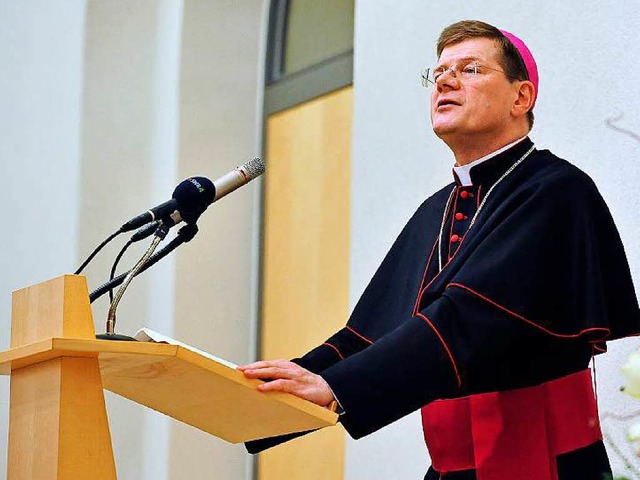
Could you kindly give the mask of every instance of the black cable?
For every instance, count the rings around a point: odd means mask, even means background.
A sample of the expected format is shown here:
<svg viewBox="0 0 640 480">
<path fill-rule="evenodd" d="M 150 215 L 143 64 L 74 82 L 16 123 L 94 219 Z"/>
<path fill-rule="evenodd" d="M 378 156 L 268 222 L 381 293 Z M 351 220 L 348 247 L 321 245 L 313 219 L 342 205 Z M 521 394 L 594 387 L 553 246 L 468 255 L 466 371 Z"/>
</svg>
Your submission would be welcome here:
<svg viewBox="0 0 640 480">
<path fill-rule="evenodd" d="M 172 241 L 159 251 L 152 255 L 147 262 L 138 273 L 139 274 L 143 272 L 163 258 L 180 245 L 185 242 L 177 236 Z M 89 295 L 91 303 L 109 291 L 110 291 L 122 284 L 127 276 L 130 272 L 130 270 L 121 274 L 109 281 L 99 287 Z"/>
<path fill-rule="evenodd" d="M 159 251 L 153 254 L 150 258 L 144 265 L 138 273 L 139 274 L 145 271 L 173 251 L 179 246 L 192 240 L 199 230 L 196 224 L 187 224 L 178 231 L 178 235 Z M 130 271 L 127 271 L 107 282 L 96 289 L 89 295 L 91 303 L 109 291 L 122 284 Z"/>
<path fill-rule="evenodd" d="M 86 266 L 96 255 L 100 250 L 118 235 L 123 231 L 119 230 L 112 234 L 97 247 L 81 265 L 74 273 L 76 275 L 80 274 Z"/>
</svg>

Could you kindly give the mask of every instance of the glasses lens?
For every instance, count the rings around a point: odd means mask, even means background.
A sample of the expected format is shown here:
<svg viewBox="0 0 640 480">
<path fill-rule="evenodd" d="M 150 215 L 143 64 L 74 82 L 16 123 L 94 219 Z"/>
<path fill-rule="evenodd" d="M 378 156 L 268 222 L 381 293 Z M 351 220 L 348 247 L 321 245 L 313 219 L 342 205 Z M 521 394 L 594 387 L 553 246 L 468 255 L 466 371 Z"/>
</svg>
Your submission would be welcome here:
<svg viewBox="0 0 640 480">
<path fill-rule="evenodd" d="M 421 72 L 421 82 L 422 86 L 428 88 L 431 86 L 430 69 L 428 68 Z"/>
<path fill-rule="evenodd" d="M 462 66 L 461 71 L 461 72 L 464 77 L 470 78 L 474 78 L 477 76 L 478 70 L 478 65 L 476 62 L 472 62 L 466 64 Z"/>
<path fill-rule="evenodd" d="M 440 77 L 445 74 L 450 73 L 453 77 L 461 80 L 474 79 L 478 74 L 479 65 L 474 61 L 469 62 L 461 65 L 455 64 L 449 67 L 442 66 L 431 69 L 427 69 L 422 73 L 423 85 L 427 87 L 431 87 L 436 84 Z"/>
</svg>

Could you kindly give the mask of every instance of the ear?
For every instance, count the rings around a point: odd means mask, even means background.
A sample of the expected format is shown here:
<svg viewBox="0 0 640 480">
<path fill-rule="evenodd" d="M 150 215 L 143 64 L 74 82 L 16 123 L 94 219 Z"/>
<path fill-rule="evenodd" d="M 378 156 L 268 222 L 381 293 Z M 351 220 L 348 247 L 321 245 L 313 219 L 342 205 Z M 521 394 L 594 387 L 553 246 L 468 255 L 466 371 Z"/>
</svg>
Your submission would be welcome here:
<svg viewBox="0 0 640 480">
<path fill-rule="evenodd" d="M 534 87 L 531 81 L 520 81 L 515 83 L 517 86 L 517 96 L 512 106 L 511 114 L 518 117 L 523 116 L 532 108 L 534 99 Z"/>
</svg>

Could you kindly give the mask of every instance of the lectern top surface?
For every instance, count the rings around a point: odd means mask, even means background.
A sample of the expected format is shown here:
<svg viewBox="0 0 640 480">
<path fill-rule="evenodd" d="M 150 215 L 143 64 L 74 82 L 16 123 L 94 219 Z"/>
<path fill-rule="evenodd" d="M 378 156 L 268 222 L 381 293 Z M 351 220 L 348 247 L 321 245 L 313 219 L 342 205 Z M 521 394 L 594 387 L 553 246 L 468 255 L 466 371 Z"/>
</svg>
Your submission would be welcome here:
<svg viewBox="0 0 640 480">
<path fill-rule="evenodd" d="M 289 394 L 277 393 L 263 394 L 255 388 L 262 381 L 246 379 L 242 373 L 224 364 L 177 345 L 140 342 L 126 342 L 65 338 L 51 338 L 0 353 L 0 374 L 9 374 L 13 370 L 60 357 L 86 357 L 98 359 L 104 388 L 233 443 L 282 434 L 315 429 L 333 425 L 338 421 L 335 413 Z"/>
</svg>

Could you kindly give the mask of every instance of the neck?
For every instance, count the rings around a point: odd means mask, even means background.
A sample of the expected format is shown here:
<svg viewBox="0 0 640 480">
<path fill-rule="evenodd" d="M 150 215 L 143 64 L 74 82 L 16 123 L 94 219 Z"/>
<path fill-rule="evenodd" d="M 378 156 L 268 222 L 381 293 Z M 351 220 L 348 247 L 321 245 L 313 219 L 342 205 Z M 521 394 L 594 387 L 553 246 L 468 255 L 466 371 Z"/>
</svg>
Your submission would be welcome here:
<svg viewBox="0 0 640 480">
<path fill-rule="evenodd" d="M 478 140 L 468 136 L 458 141 L 449 141 L 443 139 L 452 151 L 456 161 L 456 165 L 461 166 L 468 164 L 493 152 L 527 135 L 527 131 L 519 131 L 501 136 Z"/>
</svg>

